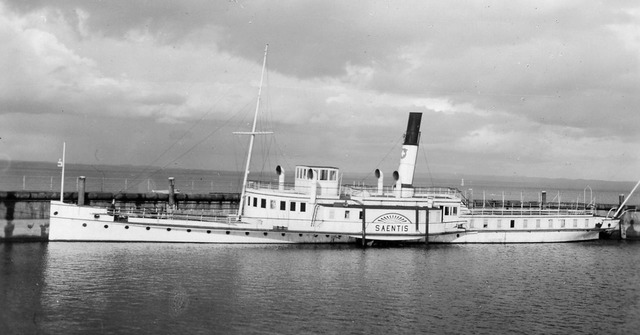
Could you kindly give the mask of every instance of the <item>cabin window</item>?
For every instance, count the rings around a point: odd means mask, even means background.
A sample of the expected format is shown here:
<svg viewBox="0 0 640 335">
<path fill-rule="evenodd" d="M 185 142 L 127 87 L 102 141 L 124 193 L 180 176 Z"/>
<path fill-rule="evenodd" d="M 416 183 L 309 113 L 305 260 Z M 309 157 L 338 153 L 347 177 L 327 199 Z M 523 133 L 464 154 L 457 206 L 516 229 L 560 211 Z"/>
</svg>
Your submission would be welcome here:
<svg viewBox="0 0 640 335">
<path fill-rule="evenodd" d="M 483 228 L 488 228 L 488 219 L 483 219 Z"/>
<path fill-rule="evenodd" d="M 560 219 L 560 222 L 561 228 L 565 228 L 565 219 Z"/>
<path fill-rule="evenodd" d="M 585 223 L 585 228 L 589 227 L 589 219 L 585 219 L 584 225 Z"/>
<path fill-rule="evenodd" d="M 324 169 L 322 170 L 321 171 L 320 176 L 320 180 L 327 180 L 328 178 L 328 171 Z"/>
<path fill-rule="evenodd" d="M 573 219 L 573 227 L 576 228 L 578 227 L 578 219 Z"/>
<path fill-rule="evenodd" d="M 548 228 L 553 228 L 553 219 L 549 219 L 548 222 Z"/>
<path fill-rule="evenodd" d="M 261 208 L 266 208 L 266 199 L 261 199 Z"/>
<path fill-rule="evenodd" d="M 306 212 L 306 203 L 301 203 L 300 206 L 300 212 Z"/>
<path fill-rule="evenodd" d="M 346 210 L 348 211 L 345 211 L 344 216 L 345 219 L 349 219 L 350 217 L 350 211 Z"/>
<path fill-rule="evenodd" d="M 536 219 L 536 228 L 540 228 L 541 226 L 541 221 L 540 219 Z"/>
<path fill-rule="evenodd" d="M 510 228 L 515 228 L 515 220 L 510 220 Z"/>
<path fill-rule="evenodd" d="M 359 218 L 361 221 L 364 217 L 364 215 L 363 211 L 359 211 Z"/>
<path fill-rule="evenodd" d="M 290 211 L 292 211 L 292 212 L 296 210 L 296 202 L 290 202 Z"/>
<path fill-rule="evenodd" d="M 528 219 L 523 219 L 523 228 L 527 228 L 528 224 Z"/>
<path fill-rule="evenodd" d="M 449 209 L 451 208 L 447 206 L 448 207 L 444 207 L 444 215 L 451 215 L 448 213 L 450 213 Z"/>
<path fill-rule="evenodd" d="M 276 209 L 276 202 L 275 200 L 271 200 L 270 203 L 270 209 Z"/>
<path fill-rule="evenodd" d="M 280 201 L 280 210 L 284 210 L 282 211 L 286 210 L 286 202 L 284 201 Z"/>
<path fill-rule="evenodd" d="M 336 172 L 335 170 L 331 170 L 330 173 L 330 180 L 334 180 L 338 179 L 336 177 Z"/>
<path fill-rule="evenodd" d="M 501 226 L 501 221 L 503 220 L 499 219 L 497 221 L 497 228 L 499 229 L 503 228 Z"/>
<path fill-rule="evenodd" d="M 257 201 L 258 199 L 254 197 L 253 200 L 253 206 L 256 207 L 257 207 Z"/>
<path fill-rule="evenodd" d="M 457 209 L 458 209 L 457 207 L 453 207 L 452 210 L 452 215 L 457 215 Z"/>
</svg>

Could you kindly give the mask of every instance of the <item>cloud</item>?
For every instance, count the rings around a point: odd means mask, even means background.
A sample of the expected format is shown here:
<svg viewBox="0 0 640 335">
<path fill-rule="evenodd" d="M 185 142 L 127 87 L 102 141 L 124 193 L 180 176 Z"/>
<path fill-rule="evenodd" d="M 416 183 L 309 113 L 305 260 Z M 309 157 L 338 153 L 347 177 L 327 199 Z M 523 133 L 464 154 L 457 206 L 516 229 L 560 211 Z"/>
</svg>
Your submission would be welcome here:
<svg viewBox="0 0 640 335">
<path fill-rule="evenodd" d="M 435 165 L 443 170 L 472 169 L 493 174 L 499 165 L 533 174 L 571 175 L 576 166 L 589 166 L 583 174 L 595 176 L 616 169 L 616 160 L 638 168 L 633 157 L 640 139 L 636 130 L 640 116 L 634 109 L 640 102 L 640 35 L 640 11 L 634 3 L 585 3 L 573 1 L 473 1 L 451 2 L 425 1 L 402 2 L 380 1 L 242 1 L 212 2 L 159 0 L 150 5 L 142 1 L 12 1 L 0 4 L 0 38 L 9 56 L 0 59 L 0 110 L 8 122 L 26 121 L 45 114 L 82 116 L 88 130 L 98 118 L 109 128 L 102 131 L 118 133 L 120 123 L 148 128 L 149 137 L 170 126 L 177 132 L 194 134 L 183 141 L 200 141 L 207 133 L 202 128 L 231 123 L 245 129 L 254 109 L 264 45 L 270 43 L 266 84 L 261 100 L 265 126 L 290 135 L 293 141 L 285 145 L 303 159 L 323 161 L 341 158 L 349 168 L 360 170 L 373 152 L 387 152 L 404 130 L 407 112 L 423 112 L 423 139 Z M 593 151 L 606 152 L 607 159 L 593 162 Z M 553 161 L 571 161 L 556 168 Z"/>
</svg>

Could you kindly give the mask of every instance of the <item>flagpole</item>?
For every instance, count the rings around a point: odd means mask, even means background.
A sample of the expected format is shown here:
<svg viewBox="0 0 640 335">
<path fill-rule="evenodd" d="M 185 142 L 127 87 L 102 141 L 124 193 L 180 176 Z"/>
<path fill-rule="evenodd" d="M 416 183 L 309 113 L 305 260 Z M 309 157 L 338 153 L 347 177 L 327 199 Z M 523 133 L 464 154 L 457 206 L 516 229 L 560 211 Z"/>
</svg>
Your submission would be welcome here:
<svg viewBox="0 0 640 335">
<path fill-rule="evenodd" d="M 60 199 L 60 202 L 63 202 L 64 198 L 64 188 L 65 168 L 65 162 L 66 146 L 66 142 L 63 142 L 63 152 L 62 159 L 60 160 L 58 165 L 62 168 L 61 177 Z"/>
</svg>

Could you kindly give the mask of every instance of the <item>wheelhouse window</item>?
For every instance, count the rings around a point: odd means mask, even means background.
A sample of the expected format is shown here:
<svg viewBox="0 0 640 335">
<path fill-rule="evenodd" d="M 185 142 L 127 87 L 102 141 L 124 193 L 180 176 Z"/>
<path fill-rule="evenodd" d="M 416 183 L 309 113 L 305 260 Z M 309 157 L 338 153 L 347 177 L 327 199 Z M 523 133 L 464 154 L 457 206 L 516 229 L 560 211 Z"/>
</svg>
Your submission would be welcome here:
<svg viewBox="0 0 640 335">
<path fill-rule="evenodd" d="M 253 207 L 257 207 L 257 201 L 258 199 L 254 197 L 253 200 Z"/>
<path fill-rule="evenodd" d="M 511 219 L 513 220 L 510 220 L 510 228 L 515 228 L 515 220 Z"/>
<path fill-rule="evenodd" d="M 300 203 L 300 212 L 306 212 L 306 203 Z"/>
<path fill-rule="evenodd" d="M 280 210 L 284 210 L 282 211 L 286 210 L 286 202 L 284 201 L 280 201 Z"/>
<path fill-rule="evenodd" d="M 346 210 L 348 211 L 345 211 L 344 216 L 345 219 L 349 219 L 350 217 L 350 211 Z"/>
<path fill-rule="evenodd" d="M 261 199 L 261 208 L 266 208 L 266 199 Z"/>
<path fill-rule="evenodd" d="M 290 211 L 292 211 L 292 212 L 296 210 L 296 202 L 290 202 Z"/>
</svg>

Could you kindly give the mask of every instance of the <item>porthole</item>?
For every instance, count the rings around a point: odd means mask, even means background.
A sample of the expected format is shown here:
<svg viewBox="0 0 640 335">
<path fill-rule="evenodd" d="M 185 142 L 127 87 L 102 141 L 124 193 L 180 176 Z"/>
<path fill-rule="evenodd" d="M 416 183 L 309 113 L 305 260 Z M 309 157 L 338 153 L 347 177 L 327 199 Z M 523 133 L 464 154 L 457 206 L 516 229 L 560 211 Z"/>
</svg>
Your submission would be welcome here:
<svg viewBox="0 0 640 335">
<path fill-rule="evenodd" d="M 328 235 L 324 235 L 328 238 L 330 235 L 326 234 Z"/>
<path fill-rule="evenodd" d="M 207 230 L 207 234 L 210 234 L 211 232 L 211 230 Z"/>
<path fill-rule="evenodd" d="M 456 237 L 459 238 L 460 236 L 460 234 L 457 234 Z"/>
<path fill-rule="evenodd" d="M 229 235 L 230 233 L 230 231 L 226 231 L 226 234 Z"/>
<path fill-rule="evenodd" d="M 85 227 L 88 225 L 85 223 L 83 223 L 82 226 Z"/>
<path fill-rule="evenodd" d="M 171 231 L 171 228 L 166 228 L 166 229 L 168 232 Z"/>
<path fill-rule="evenodd" d="M 100 217 L 100 215 L 99 214 L 95 214 L 94 217 L 95 219 L 99 219 Z"/>
<path fill-rule="evenodd" d="M 56 211 L 52 214 L 57 215 L 58 215 L 58 212 Z"/>
<path fill-rule="evenodd" d="M 283 237 L 287 235 L 284 233 L 281 234 Z"/>
<path fill-rule="evenodd" d="M 128 229 L 129 229 L 129 226 L 128 225 L 123 228 Z"/>
<path fill-rule="evenodd" d="M 304 235 L 300 233 L 299 236 L 302 237 Z"/>
<path fill-rule="evenodd" d="M 146 230 L 150 230 L 150 227 L 146 227 Z"/>
<path fill-rule="evenodd" d="M 105 229 L 109 227 L 108 225 L 104 225 L 104 227 Z"/>
<path fill-rule="evenodd" d="M 314 234 L 314 237 L 318 237 L 317 233 L 315 236 Z"/>
<path fill-rule="evenodd" d="M 190 229 L 185 230 L 189 233 L 190 231 L 191 233 L 191 229 Z"/>
<path fill-rule="evenodd" d="M 266 232 L 264 232 L 264 236 L 267 236 L 269 234 Z"/>
<path fill-rule="evenodd" d="M 250 233 L 249 232 L 245 232 L 245 235 L 249 235 Z"/>
</svg>

